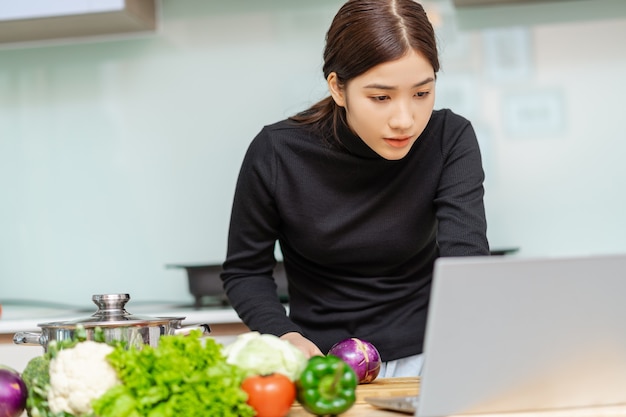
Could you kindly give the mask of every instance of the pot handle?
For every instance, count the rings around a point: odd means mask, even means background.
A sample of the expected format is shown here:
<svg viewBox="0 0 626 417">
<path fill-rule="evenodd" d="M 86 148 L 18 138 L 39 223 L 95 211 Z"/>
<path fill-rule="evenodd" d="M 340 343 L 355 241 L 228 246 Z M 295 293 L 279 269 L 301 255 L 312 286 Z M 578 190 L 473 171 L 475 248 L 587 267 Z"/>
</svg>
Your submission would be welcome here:
<svg viewBox="0 0 626 417">
<path fill-rule="evenodd" d="M 44 335 L 42 333 L 28 332 L 18 332 L 14 334 L 13 341 L 16 344 L 31 344 L 45 346 L 46 342 Z"/>
<path fill-rule="evenodd" d="M 197 329 L 202 330 L 203 335 L 207 335 L 211 333 L 211 330 L 209 324 L 197 324 L 199 325 L 194 325 L 179 327 L 181 328 L 174 329 L 174 334 L 178 334 L 187 335 L 192 331 Z"/>
</svg>

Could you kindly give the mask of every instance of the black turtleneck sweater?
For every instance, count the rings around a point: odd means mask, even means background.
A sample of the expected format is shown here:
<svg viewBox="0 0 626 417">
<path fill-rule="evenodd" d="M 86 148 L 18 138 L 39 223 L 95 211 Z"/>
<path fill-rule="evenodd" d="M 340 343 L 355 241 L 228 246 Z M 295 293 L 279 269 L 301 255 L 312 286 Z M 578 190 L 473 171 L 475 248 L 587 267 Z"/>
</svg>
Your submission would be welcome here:
<svg viewBox="0 0 626 417">
<path fill-rule="evenodd" d="M 288 120 L 265 127 L 252 142 L 243 161 L 234 198 L 226 259 L 222 276 L 227 296 L 244 323 L 252 330 L 278 335 L 293 331 L 300 332 L 325 352 L 335 343 L 349 337 L 357 337 L 374 343 L 385 362 L 420 353 L 422 349 L 433 264 L 438 256 L 489 255 L 483 199 L 483 172 L 478 144 L 470 122 L 448 110 L 434 111 L 426 128 L 405 158 L 394 161 L 383 159 L 344 126 L 341 132 L 342 147 L 305 127 Z M 289 285 L 289 316 L 278 299 L 272 277 L 275 244 L 279 240 Z"/>
</svg>

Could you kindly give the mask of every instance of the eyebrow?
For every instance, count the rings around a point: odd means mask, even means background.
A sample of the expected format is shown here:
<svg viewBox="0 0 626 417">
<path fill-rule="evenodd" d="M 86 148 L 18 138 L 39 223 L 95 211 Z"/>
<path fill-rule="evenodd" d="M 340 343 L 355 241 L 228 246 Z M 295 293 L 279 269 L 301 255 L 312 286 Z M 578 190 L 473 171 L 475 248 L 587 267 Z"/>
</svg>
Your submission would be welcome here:
<svg viewBox="0 0 626 417">
<path fill-rule="evenodd" d="M 369 89 L 391 90 L 394 90 L 398 88 L 395 86 L 390 86 L 382 84 L 373 83 L 371 84 L 365 85 L 364 88 Z M 412 88 L 416 88 L 424 85 L 434 81 L 434 77 L 430 77 L 413 85 Z"/>
</svg>

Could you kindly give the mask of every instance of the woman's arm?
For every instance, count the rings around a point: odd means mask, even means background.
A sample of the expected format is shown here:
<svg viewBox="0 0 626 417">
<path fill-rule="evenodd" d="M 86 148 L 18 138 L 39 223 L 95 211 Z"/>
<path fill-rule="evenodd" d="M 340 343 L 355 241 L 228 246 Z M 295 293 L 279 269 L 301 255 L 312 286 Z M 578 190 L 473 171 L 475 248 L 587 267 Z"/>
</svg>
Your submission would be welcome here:
<svg viewBox="0 0 626 417">
<path fill-rule="evenodd" d="M 236 187 L 231 215 L 228 243 L 227 257 L 223 265 L 223 272 L 221 276 L 226 294 L 231 304 L 245 324 L 252 330 L 279 336 L 289 332 L 297 332 L 301 330 L 287 317 L 285 309 L 278 297 L 274 280 L 272 275 L 275 264 L 274 251 L 280 220 L 274 200 L 275 174 L 275 161 L 272 146 L 265 128 L 252 142 L 244 158 L 240 171 Z"/>
<path fill-rule="evenodd" d="M 440 252 L 440 256 L 460 256 L 489 255 L 489 247 L 486 234 L 487 226 L 483 199 L 484 195 L 484 174 L 479 146 L 474 130 L 469 122 L 464 123 L 455 128 L 443 130 L 451 137 L 443 142 L 443 169 L 435 201 L 436 213 L 438 221 L 438 228 L 437 239 Z"/>
</svg>

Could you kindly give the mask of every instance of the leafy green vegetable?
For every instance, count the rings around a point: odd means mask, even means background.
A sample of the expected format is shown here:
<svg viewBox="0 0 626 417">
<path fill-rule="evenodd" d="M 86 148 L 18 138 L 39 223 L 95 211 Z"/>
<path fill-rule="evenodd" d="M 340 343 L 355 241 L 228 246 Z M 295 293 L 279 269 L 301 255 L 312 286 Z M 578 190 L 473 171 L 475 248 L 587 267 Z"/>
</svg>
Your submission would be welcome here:
<svg viewBox="0 0 626 417">
<path fill-rule="evenodd" d="M 108 356 L 108 360 L 117 371 L 122 384 L 111 389 L 93 403 L 95 414 L 101 417 L 154 417 L 202 415 L 218 417 L 250 417 L 254 415 L 254 410 L 246 404 L 247 395 L 240 387 L 245 375 L 244 371 L 226 362 L 221 345 L 211 338 L 201 338 L 201 332 L 197 330 L 187 335 L 172 335 L 162 336 L 157 347 L 145 346 L 140 350 L 133 348 L 127 350 L 119 346 Z"/>
<path fill-rule="evenodd" d="M 268 375 L 272 373 L 280 373 L 286 375 L 290 380 L 295 381 L 303 370 L 307 365 L 307 359 L 303 353 L 298 348 L 274 335 L 268 334 L 262 334 L 258 332 L 247 332 L 238 336 L 236 340 L 225 348 L 224 352 L 227 358 L 227 362 L 245 370 L 250 375 Z"/>
</svg>

